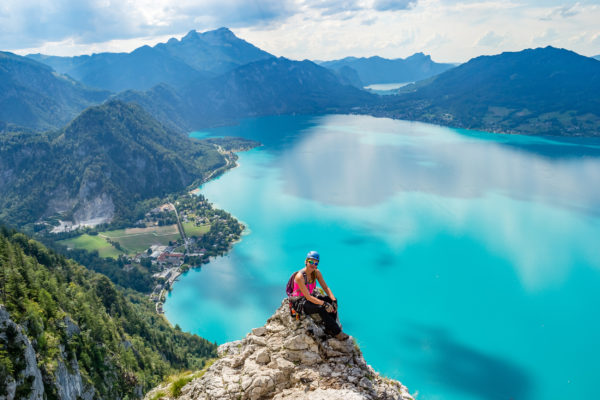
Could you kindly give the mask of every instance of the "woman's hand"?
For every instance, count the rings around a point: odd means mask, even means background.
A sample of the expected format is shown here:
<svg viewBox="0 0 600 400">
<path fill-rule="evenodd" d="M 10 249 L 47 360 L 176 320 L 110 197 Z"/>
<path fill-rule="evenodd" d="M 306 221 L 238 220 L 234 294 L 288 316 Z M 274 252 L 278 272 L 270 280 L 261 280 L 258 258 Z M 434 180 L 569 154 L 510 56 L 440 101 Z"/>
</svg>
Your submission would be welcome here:
<svg viewBox="0 0 600 400">
<path fill-rule="evenodd" d="M 326 302 L 322 305 L 328 313 L 332 313 L 336 311 L 335 310 L 332 304 Z"/>
</svg>

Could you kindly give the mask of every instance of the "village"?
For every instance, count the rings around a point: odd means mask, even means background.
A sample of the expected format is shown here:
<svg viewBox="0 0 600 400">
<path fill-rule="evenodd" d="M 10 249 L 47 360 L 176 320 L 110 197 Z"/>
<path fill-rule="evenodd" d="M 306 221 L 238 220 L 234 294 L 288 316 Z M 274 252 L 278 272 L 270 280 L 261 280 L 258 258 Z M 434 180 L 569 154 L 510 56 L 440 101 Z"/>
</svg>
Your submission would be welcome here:
<svg viewBox="0 0 600 400">
<path fill-rule="evenodd" d="M 178 228 L 179 238 L 165 245 L 153 244 L 144 252 L 139 253 L 130 260 L 142 265 L 155 272 L 152 276 L 156 283 L 150 297 L 156 304 L 156 310 L 158 314 L 163 314 L 163 305 L 167 293 L 180 275 L 192 268 L 198 267 L 208 262 L 211 257 L 222 255 L 228 251 L 232 243 L 239 239 L 244 227 L 227 212 L 215 209 L 200 194 L 196 193 L 180 197 L 174 203 L 168 202 L 148 212 L 143 223 L 168 226 L 174 222 Z"/>
<path fill-rule="evenodd" d="M 120 225 L 101 224 L 91 227 L 71 227 L 50 233 L 55 241 L 84 265 L 113 265 L 111 277 L 118 280 L 122 284 L 150 292 L 150 299 L 156 303 L 156 311 L 162 314 L 165 297 L 179 276 L 189 270 L 208 263 L 211 258 L 226 254 L 233 243 L 239 239 L 244 228 L 235 218 L 225 211 L 215 208 L 196 190 L 188 193 L 170 196 L 156 201 L 135 219 Z"/>
</svg>

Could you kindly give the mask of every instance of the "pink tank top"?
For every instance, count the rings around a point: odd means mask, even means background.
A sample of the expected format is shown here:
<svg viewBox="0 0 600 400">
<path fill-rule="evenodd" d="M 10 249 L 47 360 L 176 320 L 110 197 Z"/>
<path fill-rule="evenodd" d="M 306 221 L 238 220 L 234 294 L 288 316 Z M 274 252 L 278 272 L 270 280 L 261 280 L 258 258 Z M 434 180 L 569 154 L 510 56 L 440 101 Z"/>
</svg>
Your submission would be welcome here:
<svg viewBox="0 0 600 400">
<path fill-rule="evenodd" d="M 293 289 L 292 296 L 303 296 L 303 295 L 297 282 L 295 280 Z M 306 285 L 309 293 L 311 295 L 316 286 L 316 279 L 315 281 Z M 308 279 L 305 273 L 303 275 L 305 279 L 305 284 L 307 283 Z"/>
</svg>

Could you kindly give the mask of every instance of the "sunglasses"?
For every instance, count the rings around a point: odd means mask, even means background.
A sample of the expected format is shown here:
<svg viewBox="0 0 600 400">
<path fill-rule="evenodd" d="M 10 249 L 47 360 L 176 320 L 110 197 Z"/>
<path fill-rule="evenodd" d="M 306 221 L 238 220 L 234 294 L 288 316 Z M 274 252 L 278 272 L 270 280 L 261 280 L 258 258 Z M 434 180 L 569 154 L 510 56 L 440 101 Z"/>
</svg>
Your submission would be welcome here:
<svg viewBox="0 0 600 400">
<path fill-rule="evenodd" d="M 308 262 L 309 264 L 317 266 L 319 263 L 320 262 L 315 260 L 309 259 Z"/>
</svg>

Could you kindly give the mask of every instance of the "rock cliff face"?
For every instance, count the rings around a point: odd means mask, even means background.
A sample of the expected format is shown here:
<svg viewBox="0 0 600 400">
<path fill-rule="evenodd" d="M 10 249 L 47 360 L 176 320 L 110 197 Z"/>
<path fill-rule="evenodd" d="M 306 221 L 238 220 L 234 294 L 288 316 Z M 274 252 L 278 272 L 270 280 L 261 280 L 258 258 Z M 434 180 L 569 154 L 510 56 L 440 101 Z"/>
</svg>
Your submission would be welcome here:
<svg viewBox="0 0 600 400">
<path fill-rule="evenodd" d="M 6 349 L 11 357 L 15 370 L 12 376 L 7 374 L 0 383 L 0 399 L 4 400 L 21 399 L 35 400 L 44 398 L 44 387 L 41 373 L 37 365 L 36 354 L 30 341 L 20 326 L 12 321 L 9 314 L 4 307 L 0 304 L 0 348 Z"/>
<path fill-rule="evenodd" d="M 200 377 L 193 380 L 183 387 L 179 399 L 192 400 L 226 399 L 273 400 L 320 400 L 361 400 L 382 399 L 413 400 L 406 387 L 399 382 L 380 376 L 365 361 L 360 350 L 351 338 L 342 342 L 326 336 L 321 325 L 310 317 L 297 321 L 289 316 L 287 298 L 263 327 L 255 328 L 244 339 L 219 346 L 220 358 Z M 159 387 L 147 394 L 146 399 L 160 398 L 160 393 L 170 392 L 164 387 Z"/>
<path fill-rule="evenodd" d="M 96 392 L 92 386 L 84 382 L 81 375 L 77 359 L 68 360 L 64 347 L 60 344 L 59 349 L 60 354 L 56 359 L 56 370 L 52 372 L 47 371 L 43 374 L 39 367 L 35 351 L 31 342 L 25 333 L 23 327 L 13 321 L 4 306 L 0 304 L 0 347 L 8 352 L 13 365 L 13 373 L 8 373 L 0 368 L 0 400 L 40 400 L 48 398 L 91 400 L 98 397 Z M 69 338 L 75 332 L 79 332 L 79 327 L 67 316 L 64 321 L 66 326 L 66 333 Z"/>
</svg>

